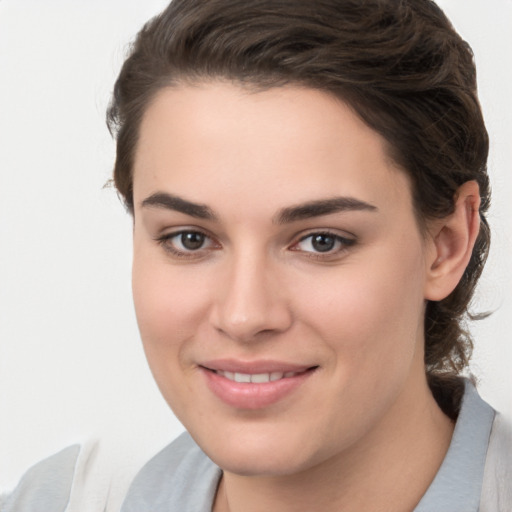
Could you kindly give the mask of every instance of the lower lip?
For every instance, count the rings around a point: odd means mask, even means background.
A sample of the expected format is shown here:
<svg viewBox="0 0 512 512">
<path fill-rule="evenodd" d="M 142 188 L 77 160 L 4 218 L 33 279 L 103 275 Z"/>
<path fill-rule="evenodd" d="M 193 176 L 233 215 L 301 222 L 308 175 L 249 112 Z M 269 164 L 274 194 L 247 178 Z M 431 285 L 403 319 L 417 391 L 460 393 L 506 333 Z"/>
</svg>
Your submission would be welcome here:
<svg viewBox="0 0 512 512">
<path fill-rule="evenodd" d="M 279 380 L 262 383 L 239 383 L 228 379 L 212 371 L 201 367 L 202 372 L 205 376 L 209 389 L 220 399 L 229 406 L 242 409 L 254 410 L 264 408 L 273 405 L 291 394 L 315 373 L 313 369 L 308 370 L 291 377 L 283 378 Z"/>
</svg>

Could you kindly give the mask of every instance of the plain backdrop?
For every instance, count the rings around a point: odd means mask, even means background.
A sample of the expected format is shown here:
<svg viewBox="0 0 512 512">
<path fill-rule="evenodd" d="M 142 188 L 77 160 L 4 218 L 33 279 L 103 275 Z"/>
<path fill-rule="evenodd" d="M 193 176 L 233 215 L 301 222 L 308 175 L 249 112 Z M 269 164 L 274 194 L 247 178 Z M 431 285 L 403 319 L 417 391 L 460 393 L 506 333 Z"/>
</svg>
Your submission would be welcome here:
<svg viewBox="0 0 512 512">
<path fill-rule="evenodd" d="M 115 148 L 103 121 L 113 84 L 129 42 L 145 20 L 163 9 L 165 0 L 0 0 L 0 490 L 12 487 L 30 464 L 74 442 L 96 437 L 116 452 L 127 480 L 143 462 L 183 430 L 159 394 L 145 362 L 132 307 L 130 283 L 131 247 L 131 222 L 112 188 L 103 187 L 110 178 Z M 489 168 L 494 194 L 490 220 L 493 232 L 492 253 L 479 289 L 475 310 L 494 310 L 493 316 L 473 327 L 477 342 L 472 369 L 480 381 L 480 393 L 496 408 L 512 415 L 512 175 L 511 171 L 512 153 L 512 0 L 439 0 L 456 27 L 474 49 L 479 75 L 480 97 L 492 141 Z"/>
</svg>

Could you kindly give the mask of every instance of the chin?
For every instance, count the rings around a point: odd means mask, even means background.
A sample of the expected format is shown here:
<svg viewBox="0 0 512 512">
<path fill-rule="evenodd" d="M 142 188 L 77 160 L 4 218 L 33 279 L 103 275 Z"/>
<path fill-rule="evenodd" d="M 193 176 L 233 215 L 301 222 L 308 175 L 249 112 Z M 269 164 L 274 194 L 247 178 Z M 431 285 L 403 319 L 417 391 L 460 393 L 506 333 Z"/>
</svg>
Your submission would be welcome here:
<svg viewBox="0 0 512 512">
<path fill-rule="evenodd" d="M 283 453 L 274 453 L 266 455 L 247 454 L 243 458 L 240 453 L 233 453 L 232 457 L 230 453 L 224 453 L 219 457 L 209 457 L 222 469 L 230 473 L 242 476 L 261 477 L 274 477 L 285 476 L 299 473 L 310 466 L 301 456 L 302 460 L 290 459 L 289 455 L 283 455 Z"/>
<path fill-rule="evenodd" d="M 284 476 L 298 473 L 316 464 L 321 458 L 314 448 L 306 443 L 305 438 L 295 431 L 295 435 L 276 433 L 272 434 L 262 428 L 263 432 L 241 433 L 227 433 L 223 439 L 202 438 L 200 437 L 195 439 L 206 454 L 224 471 L 243 476 Z"/>
</svg>

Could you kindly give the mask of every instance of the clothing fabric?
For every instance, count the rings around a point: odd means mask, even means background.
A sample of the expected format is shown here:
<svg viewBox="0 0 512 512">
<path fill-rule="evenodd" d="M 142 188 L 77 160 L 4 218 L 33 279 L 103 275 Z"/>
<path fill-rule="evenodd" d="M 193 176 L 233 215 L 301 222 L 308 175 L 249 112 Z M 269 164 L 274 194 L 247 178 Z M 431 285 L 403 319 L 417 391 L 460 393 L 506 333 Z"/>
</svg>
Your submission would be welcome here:
<svg viewBox="0 0 512 512">
<path fill-rule="evenodd" d="M 105 444 L 98 439 L 94 438 L 82 443 L 70 446 L 50 457 L 39 462 L 26 472 L 13 492 L 0 496 L 0 512 L 119 512 L 122 503 L 136 471 L 125 467 L 118 452 L 120 447 Z"/>
<path fill-rule="evenodd" d="M 413 512 L 512 512 L 512 429 L 510 423 L 481 399 L 473 385 L 466 380 L 464 396 L 449 449 L 435 478 L 418 505 Z M 216 490 L 223 472 L 202 451 L 186 432 L 152 458 L 138 473 L 127 492 L 123 490 L 124 501 L 120 512 L 211 512 Z M 72 446 L 35 466 L 26 473 L 13 493 L 0 499 L 0 512 L 119 512 L 119 505 L 108 499 L 115 485 L 115 469 L 112 480 L 99 482 L 93 470 L 98 459 L 98 445 Z"/>
</svg>

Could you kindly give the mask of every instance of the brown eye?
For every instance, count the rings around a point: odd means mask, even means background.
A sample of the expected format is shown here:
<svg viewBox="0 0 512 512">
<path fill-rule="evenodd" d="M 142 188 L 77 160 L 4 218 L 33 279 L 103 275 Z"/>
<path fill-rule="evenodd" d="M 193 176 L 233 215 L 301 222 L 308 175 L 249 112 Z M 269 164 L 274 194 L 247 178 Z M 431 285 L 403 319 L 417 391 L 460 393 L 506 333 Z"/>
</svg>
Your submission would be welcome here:
<svg viewBox="0 0 512 512">
<path fill-rule="evenodd" d="M 157 239 L 158 243 L 169 253 L 177 257 L 194 257 L 204 255 L 204 251 L 220 249 L 220 245 L 207 235 L 200 231 L 190 230 L 183 230 L 177 232 L 165 234 L 165 235 Z"/>
<path fill-rule="evenodd" d="M 205 240 L 205 235 L 199 232 L 184 232 L 179 235 L 181 244 L 184 249 L 192 251 L 197 250 L 203 247 Z"/>
</svg>

